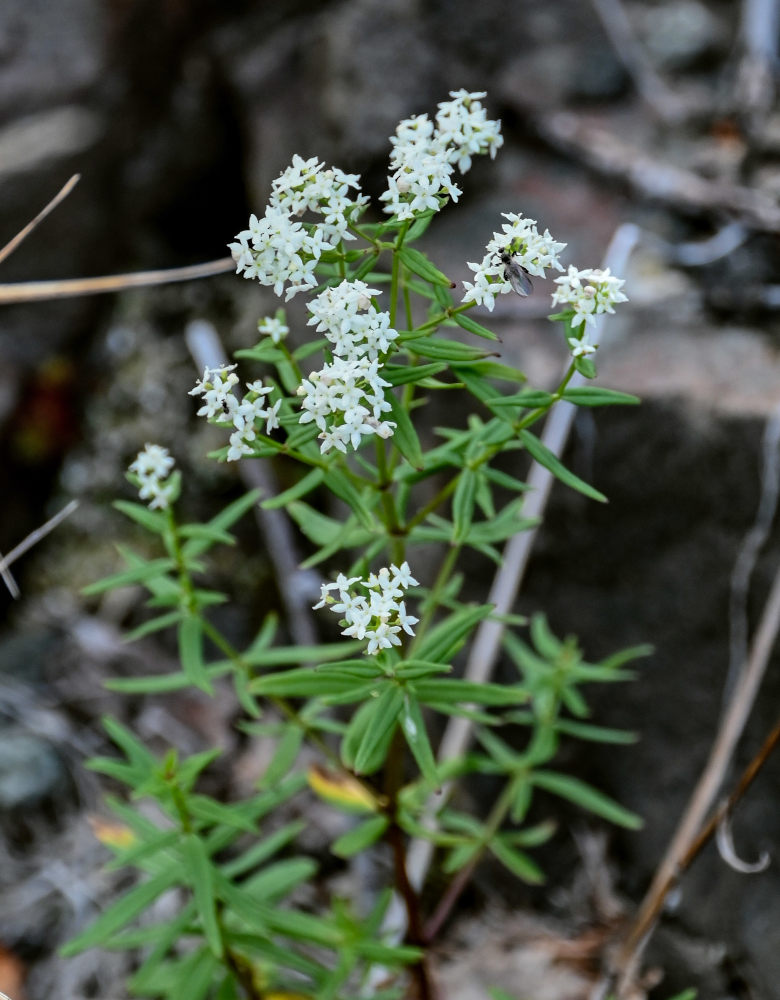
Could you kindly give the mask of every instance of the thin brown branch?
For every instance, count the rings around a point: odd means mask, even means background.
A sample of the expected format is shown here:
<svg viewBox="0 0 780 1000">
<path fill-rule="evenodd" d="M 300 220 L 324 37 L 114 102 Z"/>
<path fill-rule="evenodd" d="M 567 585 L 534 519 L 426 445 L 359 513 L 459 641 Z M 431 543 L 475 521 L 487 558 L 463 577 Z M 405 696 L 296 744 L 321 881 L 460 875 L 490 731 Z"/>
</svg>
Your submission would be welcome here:
<svg viewBox="0 0 780 1000">
<path fill-rule="evenodd" d="M 183 267 L 89 278 L 13 283 L 0 285 L 0 305 L 109 293 L 127 289 L 187 281 L 212 276 L 234 270 L 235 264 L 231 257 Z"/>
<path fill-rule="evenodd" d="M 0 250 L 0 264 L 9 257 L 30 233 L 64 200 L 68 196 L 80 179 L 80 174 L 74 174 L 51 201 L 14 237 Z"/>
<path fill-rule="evenodd" d="M 623 993 L 634 978 L 641 956 L 670 888 L 677 878 L 683 864 L 700 838 L 705 818 L 715 799 L 755 699 L 780 627 L 780 568 L 775 577 L 749 656 L 736 683 L 732 700 L 724 715 L 707 762 L 676 831 L 661 863 L 613 962 L 612 975 L 618 984 L 617 995 Z"/>
<path fill-rule="evenodd" d="M 0 555 L 0 574 L 8 586 L 5 574 L 12 563 L 49 533 L 78 507 L 78 500 L 71 500 L 67 505 L 41 526 L 33 531 L 20 543 L 16 546 L 5 556 Z M 18 596 L 18 588 L 12 578 L 13 586 L 8 588 L 14 596 Z"/>
</svg>

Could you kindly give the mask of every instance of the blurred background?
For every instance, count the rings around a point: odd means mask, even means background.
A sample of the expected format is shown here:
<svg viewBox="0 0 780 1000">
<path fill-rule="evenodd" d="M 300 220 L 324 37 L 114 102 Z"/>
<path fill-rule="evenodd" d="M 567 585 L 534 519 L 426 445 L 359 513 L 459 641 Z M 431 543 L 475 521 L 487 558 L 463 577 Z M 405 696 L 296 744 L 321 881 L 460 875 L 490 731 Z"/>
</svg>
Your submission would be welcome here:
<svg viewBox="0 0 780 1000">
<path fill-rule="evenodd" d="M 206 517 L 242 490 L 236 470 L 203 460 L 222 436 L 196 419 L 189 390 L 197 373 L 183 337 L 193 320 L 213 324 L 228 351 L 255 343 L 257 319 L 278 306 L 272 293 L 232 275 L 103 295 L 28 301 L 15 284 L 185 266 L 226 257 L 226 245 L 265 205 L 271 182 L 297 152 L 363 175 L 363 190 L 375 197 L 385 189 L 389 139 L 399 119 L 429 112 L 454 89 L 485 90 L 488 115 L 502 118 L 505 143 L 495 162 L 478 162 L 463 180 L 463 198 L 433 225 L 424 248 L 459 283 L 507 212 L 522 212 L 569 246 L 565 262 L 596 268 L 621 223 L 639 226 L 638 243 L 624 275 L 630 302 L 613 321 L 599 361 L 601 383 L 643 396 L 639 409 L 579 414 L 566 462 L 611 499 L 605 507 L 556 487 L 518 608 L 545 611 L 558 633 L 576 633 L 591 659 L 639 641 L 656 646 L 637 681 L 597 699 L 597 721 L 638 731 L 640 743 L 620 755 L 599 751 L 569 764 L 646 818 L 641 834 L 611 834 L 602 860 L 627 908 L 641 897 L 709 749 L 736 658 L 731 570 L 776 469 L 764 469 L 764 436 L 775 442 L 780 398 L 779 331 L 780 117 L 776 104 L 778 5 L 774 0 L 552 0 L 544 5 L 525 0 L 344 0 L 217 3 L 213 0 L 6 0 L 0 7 L 0 247 L 27 224 L 75 172 L 82 178 L 67 199 L 0 265 L 0 551 L 7 552 L 74 497 L 79 510 L 13 566 L 22 598 L 0 597 L 0 988 L 17 1000 L 89 997 L 122 1000 L 126 957 L 94 953 L 64 962 L 55 953 L 122 884 L 99 870 L 107 855 L 87 822 L 101 812 L 100 789 L 82 761 L 104 747 L 99 715 L 117 714 L 158 750 L 172 740 L 186 753 L 216 744 L 226 749 L 213 792 L 238 795 L 259 771 L 258 749 L 239 741 L 229 725 L 237 710 L 230 697 L 118 698 L 100 686 L 108 675 L 172 670 L 173 649 L 163 643 L 122 647 L 119 630 L 139 620 L 139 592 L 88 603 L 78 589 L 119 566 L 116 541 L 145 545 L 108 505 L 131 494 L 122 473 L 147 440 L 168 446 L 185 472 L 184 508 L 190 516 Z M 708 848 L 685 879 L 681 901 L 656 936 L 651 958 L 667 975 L 655 998 L 695 984 L 701 998 L 773 999 L 780 981 L 778 864 L 758 876 L 736 875 Z M 467 902 L 459 949 L 475 967 L 487 959 L 471 952 L 487 906 L 549 914 L 574 932 L 588 917 L 578 905 L 585 821 L 562 813 L 545 890 L 509 889 L 487 868 Z M 545 324 L 551 286 L 539 282 L 528 300 L 502 296 L 492 317 L 505 360 L 524 368 L 538 388 L 554 382 L 566 355 Z M 225 625 L 240 639 L 278 602 L 274 567 L 250 523 L 240 538 L 251 563 L 218 556 L 212 581 L 235 599 Z M 770 761 L 736 815 L 737 846 L 749 859 L 780 844 L 780 764 Z M 752 629 L 776 569 L 780 538 L 770 519 L 743 613 Z M 776 718 L 780 681 L 775 660 L 741 746 L 739 764 L 749 760 Z M 294 337 L 305 337 L 302 304 L 289 308 Z M 455 974 L 449 996 L 478 996 Z M 313 811 L 311 850 L 327 852 Z M 474 577 L 489 586 L 491 565 L 474 564 Z"/>
</svg>

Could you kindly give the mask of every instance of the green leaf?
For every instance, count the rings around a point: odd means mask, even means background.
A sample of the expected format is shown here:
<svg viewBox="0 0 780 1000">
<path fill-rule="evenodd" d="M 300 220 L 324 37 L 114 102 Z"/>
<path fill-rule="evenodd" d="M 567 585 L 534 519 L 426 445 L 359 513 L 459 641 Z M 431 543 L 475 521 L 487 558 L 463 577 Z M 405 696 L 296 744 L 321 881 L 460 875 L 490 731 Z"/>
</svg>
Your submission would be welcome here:
<svg viewBox="0 0 780 1000">
<path fill-rule="evenodd" d="M 250 491 L 231 503 L 207 523 L 206 527 L 216 531 L 225 531 L 235 523 L 260 500 L 261 492 L 258 488 Z M 184 547 L 186 556 L 191 559 L 207 549 L 212 542 L 208 539 L 194 538 L 186 542 Z"/>
<path fill-rule="evenodd" d="M 506 868 L 523 881 L 529 884 L 536 885 L 543 884 L 545 880 L 544 874 L 534 861 L 524 853 L 519 851 L 505 843 L 499 836 L 493 839 L 488 845 L 491 852 Z"/>
<path fill-rule="evenodd" d="M 489 380 L 461 366 L 457 370 L 453 366 L 453 371 L 473 396 L 489 407 L 496 400 L 501 400 L 502 396 L 498 388 Z M 501 419 L 511 419 L 510 413 Z"/>
<path fill-rule="evenodd" d="M 328 489 L 346 503 L 363 526 L 371 531 L 376 527 L 376 523 L 367 506 L 364 498 L 346 473 L 334 466 L 330 466 L 324 475 L 324 483 Z"/>
<path fill-rule="evenodd" d="M 241 810 L 241 805 L 227 805 L 217 801 L 205 795 L 192 794 L 188 796 L 188 809 L 192 816 L 211 825 L 223 825 L 236 828 L 250 833 L 256 833 L 256 824 L 247 818 Z"/>
<path fill-rule="evenodd" d="M 429 210 L 417 216 L 412 224 L 406 232 L 405 241 L 407 244 L 416 240 L 427 230 L 435 214 L 434 210 Z"/>
<path fill-rule="evenodd" d="M 178 630 L 178 642 L 179 654 L 184 674 L 190 683 L 210 694 L 214 692 L 206 670 L 203 658 L 203 624 L 200 618 L 189 615 L 180 622 Z"/>
<path fill-rule="evenodd" d="M 607 498 L 599 491 L 581 479 L 565 467 L 555 455 L 536 437 L 527 430 L 521 430 L 519 434 L 520 438 L 530 455 L 540 465 L 546 468 L 557 478 L 566 485 L 597 501 L 607 502 Z"/>
<path fill-rule="evenodd" d="M 364 733 L 355 754 L 354 770 L 359 774 L 373 773 L 383 762 L 404 701 L 404 693 L 397 685 L 387 684 L 375 702 L 371 722 Z"/>
<path fill-rule="evenodd" d="M 480 473 L 469 467 L 465 467 L 459 475 L 453 499 L 452 513 L 453 519 L 453 544 L 461 544 L 467 539 L 472 520 L 477 490 L 480 480 Z"/>
<path fill-rule="evenodd" d="M 275 862 L 263 869 L 243 884 L 242 888 L 265 903 L 274 904 L 301 883 L 311 878 L 318 868 L 316 862 L 309 858 L 290 858 Z"/>
<path fill-rule="evenodd" d="M 114 508 L 152 533 L 162 535 L 168 527 L 168 519 L 162 511 L 152 511 L 148 507 L 135 503 L 118 500 L 113 503 Z"/>
<path fill-rule="evenodd" d="M 420 646 L 415 652 L 418 659 L 434 662 L 448 662 L 480 621 L 489 616 L 493 610 L 493 605 L 481 605 L 474 607 L 466 607 L 449 616 L 427 633 Z"/>
<path fill-rule="evenodd" d="M 557 639 L 548 626 L 546 618 L 543 613 L 537 613 L 532 616 L 530 627 L 530 634 L 537 651 L 546 659 L 553 662 L 557 660 L 564 648 L 563 644 Z"/>
<path fill-rule="evenodd" d="M 469 332 L 486 339 L 495 340 L 499 340 L 496 334 L 487 328 L 483 326 L 470 317 L 463 313 L 459 312 L 453 316 L 456 323 L 462 328 Z"/>
<path fill-rule="evenodd" d="M 601 792 L 577 778 L 552 771 L 536 770 L 529 777 L 533 784 L 573 803 L 617 825 L 632 829 L 640 829 L 643 825 L 642 819 Z"/>
<path fill-rule="evenodd" d="M 182 619 L 182 612 L 178 610 L 155 617 L 140 625 L 123 636 L 123 641 L 129 643 L 153 633 L 175 625 Z"/>
<path fill-rule="evenodd" d="M 388 818 L 383 815 L 374 815 L 338 838 L 331 846 L 331 851 L 338 856 L 348 858 L 358 853 L 377 841 L 383 834 L 389 824 Z"/>
<path fill-rule="evenodd" d="M 435 787 L 439 787 L 439 781 L 434 754 L 427 733 L 425 724 L 419 702 L 407 693 L 404 699 L 400 717 L 402 732 L 423 776 L 428 783 Z"/>
<path fill-rule="evenodd" d="M 408 342 L 408 349 L 413 351 L 417 354 L 437 360 L 461 362 L 485 358 L 486 354 L 484 350 L 460 342 L 438 337 L 418 337 Z"/>
<path fill-rule="evenodd" d="M 272 509 L 286 507 L 291 501 L 299 499 L 317 487 L 323 480 L 325 474 L 323 468 L 314 468 L 294 485 L 276 496 L 262 502 L 261 506 L 265 509 Z"/>
<path fill-rule="evenodd" d="M 252 845 L 249 849 L 239 856 L 222 865 L 220 869 L 222 874 L 229 879 L 235 879 L 239 876 L 258 867 L 293 840 L 305 829 L 306 825 L 304 821 L 300 820 L 289 823 L 266 838 Z"/>
<path fill-rule="evenodd" d="M 193 890 L 195 901 L 201 920 L 205 937 L 212 952 L 218 959 L 223 956 L 223 944 L 217 914 L 212 863 L 206 851 L 202 840 L 194 834 L 185 834 L 182 839 L 182 856 L 189 883 Z"/>
<path fill-rule="evenodd" d="M 393 444 L 412 467 L 420 470 L 424 464 L 424 460 L 420 443 L 409 413 L 391 391 L 387 390 L 384 397 L 391 407 L 390 417 L 397 425 L 392 438 Z"/>
<path fill-rule="evenodd" d="M 142 560 L 140 564 L 124 571 L 108 576 L 85 587 L 81 591 L 84 596 L 95 596 L 109 590 L 136 583 L 148 583 L 168 573 L 176 567 L 173 560 L 166 558 L 152 560 Z"/>
<path fill-rule="evenodd" d="M 585 378 L 592 379 L 597 376 L 597 370 L 595 364 L 591 358 L 584 356 L 578 356 L 573 359 L 573 363 L 575 370 Z"/>
<path fill-rule="evenodd" d="M 595 386 L 579 386 L 565 389 L 561 398 L 580 406 L 625 405 L 636 405 L 642 401 L 637 396 L 609 389 Z"/>
<path fill-rule="evenodd" d="M 174 674 L 157 675 L 142 677 L 110 678 L 104 682 L 105 687 L 111 690 L 128 694 L 148 694 L 167 693 L 188 688 L 191 683 L 188 677 L 181 671 Z M 206 673 L 209 680 L 213 680 L 231 672 L 233 665 L 230 661 L 223 661 L 210 665 L 206 669 Z"/>
<path fill-rule="evenodd" d="M 179 882 L 179 871 L 175 868 L 171 867 L 135 887 L 124 895 L 81 934 L 64 945 L 60 950 L 62 957 L 70 957 L 94 946 L 108 943 L 114 934 L 147 908 L 164 892 Z"/>
<path fill-rule="evenodd" d="M 424 254 L 414 248 L 402 247 L 396 251 L 405 266 L 411 271 L 434 285 L 438 284 L 448 288 L 452 286 L 450 279 L 435 267 Z"/>
<path fill-rule="evenodd" d="M 388 381 L 394 386 L 418 382 L 439 373 L 448 367 L 444 362 L 433 362 L 428 364 L 414 365 L 391 365 L 387 364 L 382 367 L 382 378 Z"/>
<path fill-rule="evenodd" d="M 496 401 L 495 406 L 506 406 L 519 407 L 529 409 L 544 408 L 552 405 L 556 397 L 551 393 L 538 390 L 525 390 L 521 392 L 507 396 L 503 396 L 500 401 Z"/>
<path fill-rule="evenodd" d="M 301 727 L 293 725 L 288 725 L 276 745 L 271 762 L 266 769 L 261 779 L 262 786 L 271 787 L 293 767 L 298 756 L 304 737 L 304 733 Z"/>
<path fill-rule="evenodd" d="M 471 703 L 485 705 L 513 705 L 525 703 L 529 700 L 528 691 L 518 685 L 506 685 L 473 682 L 457 679 L 446 679 L 428 678 L 413 682 L 409 685 L 421 702 L 432 705 L 441 704 Z"/>
<path fill-rule="evenodd" d="M 633 732 L 583 723 L 567 719 L 559 719 L 556 724 L 557 731 L 561 734 L 584 740 L 610 744 L 629 745 L 637 742 L 638 736 Z"/>
<path fill-rule="evenodd" d="M 183 525 L 179 529 L 179 534 L 182 538 L 189 539 L 193 539 L 199 542 L 204 542 L 209 545 L 218 544 L 235 545 L 235 538 L 226 531 L 222 529 L 216 528 L 208 524 L 199 524 L 195 523 Z M 199 551 L 203 551 L 202 547 Z"/>
<path fill-rule="evenodd" d="M 253 679 L 249 685 L 250 692 L 257 695 L 288 697 L 310 697 L 347 692 L 359 686 L 360 682 L 353 676 L 345 673 L 341 674 L 323 669 L 307 667 L 269 674 Z M 371 684 L 377 683 L 371 680 Z"/>
</svg>

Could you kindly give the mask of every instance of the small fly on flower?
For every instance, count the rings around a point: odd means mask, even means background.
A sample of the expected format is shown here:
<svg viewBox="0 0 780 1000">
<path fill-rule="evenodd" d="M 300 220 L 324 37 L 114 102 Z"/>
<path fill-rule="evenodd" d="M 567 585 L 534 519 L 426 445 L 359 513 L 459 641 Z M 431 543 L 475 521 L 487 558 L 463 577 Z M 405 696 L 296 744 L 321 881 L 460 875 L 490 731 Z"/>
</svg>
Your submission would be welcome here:
<svg viewBox="0 0 780 1000">
<path fill-rule="evenodd" d="M 501 261 L 504 266 L 504 277 L 510 284 L 513 290 L 519 295 L 525 297 L 532 291 L 533 286 L 527 271 L 514 260 L 513 255 L 506 250 L 502 250 L 499 255 Z"/>
</svg>

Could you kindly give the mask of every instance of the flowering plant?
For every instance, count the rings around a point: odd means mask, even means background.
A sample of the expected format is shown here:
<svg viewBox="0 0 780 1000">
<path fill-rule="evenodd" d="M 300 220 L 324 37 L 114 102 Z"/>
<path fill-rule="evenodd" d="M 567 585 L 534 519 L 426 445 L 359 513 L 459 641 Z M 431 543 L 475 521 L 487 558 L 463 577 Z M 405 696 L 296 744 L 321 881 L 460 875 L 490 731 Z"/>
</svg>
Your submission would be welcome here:
<svg viewBox="0 0 780 1000">
<path fill-rule="evenodd" d="M 583 684 L 619 680 L 633 650 L 597 664 L 586 663 L 574 640 L 556 639 L 542 618 L 503 617 L 504 651 L 517 676 L 507 683 L 475 682 L 453 669 L 478 626 L 495 615 L 492 605 L 464 600 L 458 559 L 468 549 L 500 564 L 499 544 L 534 525 L 522 512 L 527 482 L 496 465 L 503 452 L 520 448 L 569 486 L 601 501 L 604 496 L 567 469 L 531 430 L 561 399 L 583 405 L 636 402 L 632 396 L 586 386 L 568 387 L 574 375 L 593 378 L 594 318 L 625 300 L 621 281 L 605 271 L 568 269 L 552 296 L 572 360 L 555 392 L 524 389 L 525 374 L 494 359 L 496 336 L 470 313 L 480 305 L 492 310 L 496 295 L 530 290 L 530 280 L 560 270 L 564 246 L 519 213 L 508 213 L 457 303 L 450 279 L 414 246 L 439 211 L 461 194 L 454 180 L 478 154 L 494 155 L 503 142 L 499 122 L 488 120 L 481 93 L 458 92 L 440 105 L 433 121 L 424 114 L 400 123 L 393 139 L 383 221 L 365 221 L 369 205 L 356 176 L 298 156 L 274 183 L 267 207 L 230 246 L 238 272 L 271 287 L 286 300 L 306 292 L 313 334 L 294 347 L 283 309 L 259 322 L 260 342 L 237 358 L 265 366 L 263 378 L 248 382 L 242 396 L 236 363 L 206 370 L 191 393 L 202 401 L 198 413 L 230 434 L 220 459 L 285 457 L 299 463 L 302 476 L 265 506 L 284 507 L 311 545 L 307 566 L 333 565 L 337 579 L 323 584 L 315 608 L 336 613 L 345 639 L 313 646 L 279 646 L 275 617 L 269 614 L 247 649 L 237 650 L 209 619 L 208 608 L 223 598 L 195 583 L 209 547 L 231 541 L 228 528 L 259 499 L 250 493 L 205 525 L 179 525 L 175 514 L 178 477 L 166 449 L 150 444 L 131 466 L 131 478 L 150 507 L 121 502 L 121 510 L 160 538 L 166 555 L 151 562 L 130 554 L 128 569 L 89 588 L 92 594 L 129 582 L 145 584 L 159 613 L 135 631 L 135 636 L 175 627 L 183 670 L 170 676 L 114 680 L 116 690 L 151 693 L 232 681 L 248 734 L 276 739 L 275 753 L 250 800 L 225 804 L 194 790 L 214 751 L 179 762 L 174 752 L 160 762 L 127 730 L 110 721 L 107 728 L 126 760 L 100 758 L 91 765 L 157 801 L 155 821 L 121 803 L 114 804 L 131 837 L 112 849 L 146 876 L 67 948 L 72 952 L 96 944 L 142 948 L 142 960 L 130 986 L 143 995 L 192 998 L 402 996 L 409 975 L 421 998 L 434 995 L 426 953 L 433 936 L 405 863 L 404 840 L 421 837 L 444 851 L 444 873 L 467 875 L 487 851 L 523 881 L 540 882 L 544 875 L 527 851 L 551 835 L 553 825 L 526 823 L 535 789 L 562 796 L 612 822 L 636 827 L 638 818 L 597 790 L 551 767 L 561 738 L 624 742 L 631 736 L 588 723 Z M 392 894 L 379 892 L 367 910 L 335 900 L 330 911 L 314 914 L 296 904 L 296 892 L 314 873 L 314 860 L 291 853 L 303 824 L 289 813 L 306 786 L 335 807 L 357 816 L 331 846 L 344 859 L 386 841 L 393 857 L 392 887 L 403 902 L 406 931 L 392 936 L 385 920 Z M 446 794 L 426 805 L 430 792 L 473 774 L 503 777 L 504 788 L 484 819 L 450 805 Z M 478 413 L 430 438 L 415 419 L 430 392 L 466 391 Z M 480 749 L 438 760 L 430 722 L 436 715 L 471 720 Z M 180 910 L 172 920 L 126 928 L 168 890 L 180 893 Z M 321 511 L 323 489 L 347 506 L 344 520 Z M 320 759 L 302 770 L 297 763 L 305 740 Z M 459 340 L 440 335 L 442 329 L 461 331 Z M 389 280 L 387 297 L 375 286 Z"/>
</svg>

